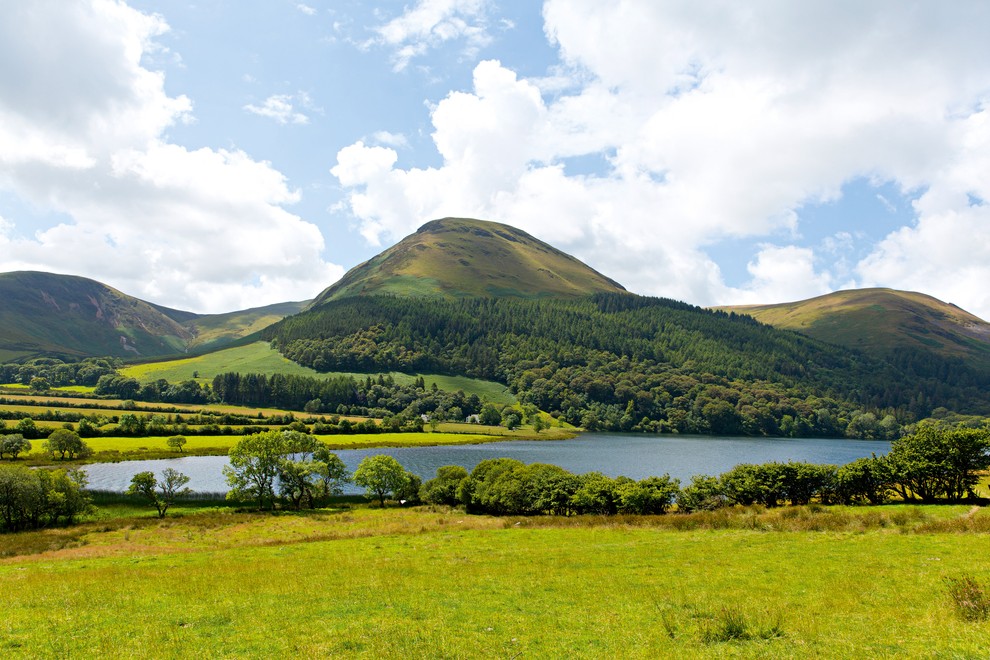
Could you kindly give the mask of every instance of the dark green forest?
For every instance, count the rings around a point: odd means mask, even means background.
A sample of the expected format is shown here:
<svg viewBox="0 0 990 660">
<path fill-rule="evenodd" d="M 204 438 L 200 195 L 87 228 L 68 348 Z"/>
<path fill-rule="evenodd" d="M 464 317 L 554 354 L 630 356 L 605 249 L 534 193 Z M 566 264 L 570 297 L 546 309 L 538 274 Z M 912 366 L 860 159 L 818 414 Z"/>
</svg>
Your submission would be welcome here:
<svg viewBox="0 0 990 660">
<path fill-rule="evenodd" d="M 937 408 L 984 415 L 990 408 L 987 377 L 939 357 L 916 354 L 892 361 L 846 349 L 758 323 L 750 317 L 703 309 L 672 300 L 621 294 L 600 294 L 577 300 L 526 300 L 486 298 L 447 299 L 376 296 L 346 298 L 286 319 L 263 331 L 263 337 L 290 359 L 320 371 L 394 371 L 456 374 L 505 382 L 523 403 L 533 404 L 561 419 L 588 429 L 796 436 L 896 437 L 900 426 L 930 415 Z"/>
</svg>

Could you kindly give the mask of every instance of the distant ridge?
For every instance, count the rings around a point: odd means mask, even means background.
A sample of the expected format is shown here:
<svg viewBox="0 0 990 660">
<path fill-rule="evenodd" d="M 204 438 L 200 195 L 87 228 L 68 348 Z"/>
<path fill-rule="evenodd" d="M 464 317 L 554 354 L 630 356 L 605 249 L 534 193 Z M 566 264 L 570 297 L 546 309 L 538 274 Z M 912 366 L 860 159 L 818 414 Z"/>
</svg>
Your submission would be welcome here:
<svg viewBox="0 0 990 660">
<path fill-rule="evenodd" d="M 307 303 L 286 303 L 219 315 L 201 315 L 156 305 L 128 295 L 97 281 L 82 277 L 31 271 L 0 273 L 0 362 L 45 355 L 72 358 L 95 356 L 111 356 L 127 358 L 150 358 L 183 354 L 189 349 L 224 345 L 264 328 L 286 316 L 300 311 Z"/>
<path fill-rule="evenodd" d="M 384 252 L 352 269 L 340 280 L 317 296 L 311 306 L 315 307 L 332 300 L 359 295 L 388 294 L 404 296 L 482 297 L 543 298 L 572 298 L 603 292 L 626 292 L 621 285 L 567 254 L 519 229 L 501 223 L 463 218 L 446 218 L 426 223 L 415 232 Z"/>
<path fill-rule="evenodd" d="M 794 330 L 823 341 L 885 355 L 901 350 L 924 351 L 950 358 L 961 358 L 980 368 L 990 368 L 990 324 L 958 307 L 925 294 L 884 288 L 867 288 L 840 291 L 797 302 L 768 305 L 730 306 L 718 309 L 749 315 L 760 321 L 779 328 Z"/>
</svg>

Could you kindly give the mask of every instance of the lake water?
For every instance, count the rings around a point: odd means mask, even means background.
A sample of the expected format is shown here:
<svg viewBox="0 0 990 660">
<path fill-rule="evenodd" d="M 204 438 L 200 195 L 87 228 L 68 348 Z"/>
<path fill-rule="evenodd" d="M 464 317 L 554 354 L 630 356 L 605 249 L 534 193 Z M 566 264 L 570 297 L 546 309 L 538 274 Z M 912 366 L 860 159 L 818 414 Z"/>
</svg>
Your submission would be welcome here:
<svg viewBox="0 0 990 660">
<path fill-rule="evenodd" d="M 797 439 L 585 433 L 574 439 L 563 441 L 514 441 L 469 445 L 341 450 L 336 452 L 352 472 L 365 456 L 380 454 L 392 455 L 408 470 L 426 480 L 434 477 L 437 468 L 446 465 L 460 465 L 470 470 L 481 461 L 488 458 L 511 457 L 526 463 L 550 463 L 558 465 L 576 474 L 597 471 L 612 477 L 622 475 L 635 479 L 667 473 L 686 484 L 694 474 L 718 475 L 741 463 L 753 463 L 799 461 L 823 464 L 844 464 L 872 454 L 882 455 L 889 451 L 890 442 L 837 439 Z M 125 491 L 135 473 L 151 470 L 157 475 L 170 466 L 190 477 L 189 487 L 198 492 L 224 492 L 228 489 L 221 468 L 228 463 L 225 456 L 181 457 L 183 458 L 85 465 L 91 488 L 112 491 Z M 351 485 L 347 493 L 364 492 Z"/>
</svg>

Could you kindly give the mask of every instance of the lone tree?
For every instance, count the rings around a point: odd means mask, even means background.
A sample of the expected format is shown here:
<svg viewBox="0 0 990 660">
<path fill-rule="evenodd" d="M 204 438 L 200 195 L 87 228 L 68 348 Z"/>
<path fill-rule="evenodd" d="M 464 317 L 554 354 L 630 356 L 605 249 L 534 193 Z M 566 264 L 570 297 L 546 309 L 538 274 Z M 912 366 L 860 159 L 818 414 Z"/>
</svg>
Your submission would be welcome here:
<svg viewBox="0 0 990 660">
<path fill-rule="evenodd" d="M 164 518 L 168 509 L 177 497 L 191 493 L 191 489 L 183 487 L 190 481 L 189 477 L 171 468 L 166 468 L 162 475 L 162 481 L 158 482 L 153 472 L 149 471 L 141 472 L 133 476 L 127 493 L 144 497 L 157 508 L 159 518 Z"/>
<path fill-rule="evenodd" d="M 57 429 L 51 433 L 43 445 L 45 450 L 54 458 L 57 453 L 62 460 L 68 459 L 83 458 L 91 454 L 91 450 L 87 444 L 83 441 L 77 433 L 68 429 Z"/>
<path fill-rule="evenodd" d="M 187 443 L 187 439 L 181 435 L 177 435 L 168 438 L 166 442 L 171 449 L 176 450 L 180 452 L 184 451 L 183 446 Z"/>
<path fill-rule="evenodd" d="M 4 455 L 8 455 L 12 459 L 16 459 L 21 452 L 30 452 L 31 446 L 30 441 L 26 439 L 20 434 L 9 434 L 0 437 L 0 459 L 3 459 Z"/>
<path fill-rule="evenodd" d="M 374 455 L 363 459 L 354 474 L 353 480 L 356 485 L 366 488 L 368 498 L 377 497 L 382 507 L 385 507 L 385 499 L 387 495 L 392 495 L 404 488 L 408 480 L 407 473 L 395 458 L 387 455 Z"/>
</svg>

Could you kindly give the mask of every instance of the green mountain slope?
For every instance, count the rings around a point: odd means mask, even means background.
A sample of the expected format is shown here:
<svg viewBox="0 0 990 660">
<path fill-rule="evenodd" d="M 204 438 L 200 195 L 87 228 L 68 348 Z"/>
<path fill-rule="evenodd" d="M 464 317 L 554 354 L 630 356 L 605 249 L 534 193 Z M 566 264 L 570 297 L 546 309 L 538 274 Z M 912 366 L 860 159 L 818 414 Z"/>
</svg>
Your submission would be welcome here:
<svg viewBox="0 0 990 660">
<path fill-rule="evenodd" d="M 193 348 L 224 345 L 260 330 L 270 324 L 303 308 L 307 303 L 286 303 L 221 315 L 200 315 L 155 305 L 130 296 L 94 280 L 80 277 L 28 271 L 0 273 L 0 361 L 50 355 L 74 358 L 93 356 L 111 356 L 129 358 L 148 358 L 182 354 Z"/>
<path fill-rule="evenodd" d="M 980 369 L 990 369 L 990 324 L 959 308 L 924 294 L 880 288 L 836 292 L 807 300 L 783 304 L 727 307 L 721 309 L 749 315 L 764 323 L 780 328 L 797 331 L 820 340 L 885 356 L 929 354 L 947 359 L 958 358 Z"/>
<path fill-rule="evenodd" d="M 169 355 L 180 352 L 193 335 L 191 331 L 153 306 L 100 283 L 86 278 L 37 272 L 22 271 L 0 274 L 0 348 L 25 355 L 56 354 L 75 357 L 112 355 L 126 357 Z"/>
<path fill-rule="evenodd" d="M 866 423 L 875 426 L 879 417 L 894 413 L 901 422 L 928 416 L 936 406 L 963 412 L 990 414 L 990 380 L 973 372 L 925 373 L 897 363 L 756 322 L 750 317 L 706 310 L 674 301 L 623 294 L 597 294 L 585 298 L 551 299 L 356 296 L 332 301 L 268 327 L 261 335 L 288 358 L 319 371 L 391 371 L 459 374 L 504 383 L 525 403 L 531 403 L 571 423 L 593 429 L 768 435 L 842 435 L 863 410 L 876 411 Z"/>
<path fill-rule="evenodd" d="M 479 296 L 526 298 L 573 298 L 600 292 L 623 292 L 623 287 L 569 255 L 516 228 L 499 223 L 469 219 L 447 218 L 426 223 L 416 232 L 370 260 L 352 269 L 339 281 L 320 294 L 311 305 L 316 307 L 329 301 L 357 295 L 389 294 L 407 296 L 440 296 L 453 298 Z"/>
<path fill-rule="evenodd" d="M 257 332 L 286 317 L 300 312 L 308 305 L 309 301 L 279 303 L 262 307 L 222 314 L 202 315 L 189 320 L 185 324 L 195 335 L 188 345 L 190 349 L 207 350 L 213 347 L 220 347 Z"/>
</svg>

